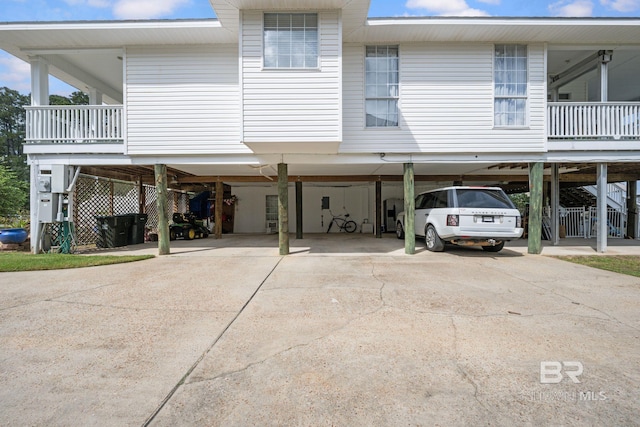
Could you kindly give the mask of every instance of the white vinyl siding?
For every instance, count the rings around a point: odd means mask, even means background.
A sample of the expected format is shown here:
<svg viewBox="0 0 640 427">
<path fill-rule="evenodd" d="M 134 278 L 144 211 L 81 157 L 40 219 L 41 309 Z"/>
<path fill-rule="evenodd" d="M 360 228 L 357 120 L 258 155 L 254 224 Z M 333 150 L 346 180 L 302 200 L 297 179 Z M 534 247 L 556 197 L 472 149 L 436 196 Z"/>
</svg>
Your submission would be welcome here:
<svg viewBox="0 0 640 427">
<path fill-rule="evenodd" d="M 318 13 L 319 67 L 315 69 L 267 69 L 262 67 L 263 43 L 263 13 L 259 11 L 242 11 L 242 61 L 243 139 L 245 143 L 266 142 L 337 142 L 341 140 L 341 46 L 338 11 L 327 11 Z"/>
<path fill-rule="evenodd" d="M 529 45 L 529 115 L 527 129 L 494 129 L 493 105 L 494 101 L 493 54 L 494 46 L 490 44 L 417 44 L 401 44 L 399 120 L 399 128 L 369 129 L 365 127 L 364 94 L 364 47 L 360 44 L 346 44 L 343 53 L 344 140 L 340 147 L 341 153 L 436 153 L 441 152 L 460 153 L 505 152 L 541 152 L 546 150 L 545 121 L 545 74 L 543 45 Z"/>
<path fill-rule="evenodd" d="M 134 155 L 155 154 L 219 154 L 252 152 L 240 140 L 240 112 L 238 70 L 238 48 L 234 44 L 203 47 L 128 48 L 126 60 L 126 105 L 128 154 Z"/>
</svg>

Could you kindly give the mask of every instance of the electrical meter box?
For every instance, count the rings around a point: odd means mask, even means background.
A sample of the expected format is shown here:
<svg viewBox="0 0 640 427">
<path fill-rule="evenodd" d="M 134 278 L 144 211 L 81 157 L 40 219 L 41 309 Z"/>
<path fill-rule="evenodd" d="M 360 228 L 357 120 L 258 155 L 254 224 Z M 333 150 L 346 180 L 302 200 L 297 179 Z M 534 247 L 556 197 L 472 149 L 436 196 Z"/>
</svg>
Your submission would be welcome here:
<svg viewBox="0 0 640 427">
<path fill-rule="evenodd" d="M 38 198 L 38 221 L 41 223 L 50 223 L 55 222 L 58 208 L 58 199 L 59 195 L 54 193 L 39 193 Z"/>
<path fill-rule="evenodd" d="M 69 176 L 69 167 L 65 165 L 52 165 L 51 172 L 51 191 L 54 193 L 66 193 L 69 186 L 70 181 Z"/>
<path fill-rule="evenodd" d="M 39 175 L 37 181 L 37 188 L 39 193 L 47 193 L 51 192 L 51 176 L 49 175 Z"/>
<path fill-rule="evenodd" d="M 322 210 L 326 210 L 330 209 L 330 197 L 326 196 L 323 196 L 321 200 L 321 208 Z"/>
</svg>

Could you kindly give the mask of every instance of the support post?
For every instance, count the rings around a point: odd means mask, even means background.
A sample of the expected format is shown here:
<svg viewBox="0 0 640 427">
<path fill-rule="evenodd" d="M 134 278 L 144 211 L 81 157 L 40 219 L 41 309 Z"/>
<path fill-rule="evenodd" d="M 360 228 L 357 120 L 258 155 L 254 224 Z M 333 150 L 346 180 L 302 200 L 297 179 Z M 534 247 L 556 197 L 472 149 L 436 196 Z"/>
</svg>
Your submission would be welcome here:
<svg viewBox="0 0 640 427">
<path fill-rule="evenodd" d="M 303 194 L 302 189 L 303 183 L 300 181 L 296 181 L 295 185 L 296 201 L 296 239 L 303 239 Z"/>
<path fill-rule="evenodd" d="M 638 215 L 637 192 L 637 181 L 628 181 L 627 184 L 627 225 L 626 236 L 631 239 L 638 239 Z"/>
<path fill-rule="evenodd" d="M 159 255 L 166 255 L 170 253 L 170 247 L 169 224 L 167 216 L 168 200 L 167 177 L 167 167 L 163 164 L 154 164 L 155 183 L 157 196 L 156 201 L 158 216 L 158 245 Z"/>
<path fill-rule="evenodd" d="M 542 232 L 542 210 L 543 188 L 543 178 L 544 166 L 543 162 L 529 163 L 529 176 L 530 198 L 528 225 L 528 254 L 540 254 L 542 250 L 541 236 Z"/>
<path fill-rule="evenodd" d="M 602 253 L 606 252 L 607 248 L 608 233 L 607 190 L 607 163 L 598 163 L 597 166 L 597 235 L 596 248 L 597 252 Z"/>
<path fill-rule="evenodd" d="M 214 234 L 216 239 L 220 239 L 222 237 L 223 225 L 223 215 L 224 193 L 224 185 L 222 181 L 217 181 L 215 187 L 215 196 L 214 219 Z"/>
<path fill-rule="evenodd" d="M 375 238 L 382 238 L 382 224 L 384 216 L 382 210 L 383 210 L 382 201 L 382 182 L 379 180 L 375 182 Z"/>
<path fill-rule="evenodd" d="M 413 163 L 404 163 L 404 170 L 403 180 L 404 188 L 404 198 L 405 224 L 405 254 L 415 254 L 415 198 L 415 181 Z"/>
<path fill-rule="evenodd" d="M 48 82 L 49 72 L 49 67 L 47 62 L 42 57 L 30 57 L 31 86 L 31 106 L 40 106 L 49 105 L 49 86 Z M 32 163 L 30 169 L 30 208 L 31 238 L 30 243 L 32 253 L 36 254 L 41 251 L 41 236 L 44 225 L 39 222 L 38 215 L 38 208 L 39 200 L 37 186 L 38 175 L 40 172 L 38 165 Z"/>
<path fill-rule="evenodd" d="M 37 164 L 31 162 L 30 167 L 30 222 L 31 226 L 30 233 L 31 233 L 30 244 L 31 252 L 35 254 L 39 253 L 41 249 L 40 245 L 41 243 L 41 235 L 42 225 L 39 221 L 38 217 L 39 203 L 39 196 L 37 184 L 38 180 L 39 168 Z"/>
<path fill-rule="evenodd" d="M 279 240 L 279 255 L 289 255 L 289 237 L 288 230 L 289 226 L 288 215 L 288 171 L 287 164 L 283 163 L 278 163 L 278 218 Z"/>
<path fill-rule="evenodd" d="M 101 92 L 94 88 L 90 88 L 89 91 L 89 105 L 102 105 L 103 101 L 103 96 Z"/>
<path fill-rule="evenodd" d="M 598 52 L 600 56 L 600 65 L 599 69 L 600 79 L 600 102 L 608 102 L 608 64 L 612 58 L 612 53 L 613 52 L 609 51 L 602 50 Z"/>
<path fill-rule="evenodd" d="M 142 176 L 139 177 L 138 186 L 138 205 L 139 203 L 138 213 L 141 214 L 145 213 L 146 199 L 145 189 Z"/>
<path fill-rule="evenodd" d="M 559 209 L 560 205 L 559 200 L 559 165 L 555 163 L 551 165 L 552 178 L 551 176 L 551 207 L 552 229 L 552 243 L 554 246 L 558 246 L 560 241 L 560 226 Z"/>
<path fill-rule="evenodd" d="M 31 74 L 31 106 L 42 106 L 49 105 L 49 86 L 48 82 L 49 72 L 49 67 L 47 62 L 41 57 L 30 58 Z"/>
</svg>

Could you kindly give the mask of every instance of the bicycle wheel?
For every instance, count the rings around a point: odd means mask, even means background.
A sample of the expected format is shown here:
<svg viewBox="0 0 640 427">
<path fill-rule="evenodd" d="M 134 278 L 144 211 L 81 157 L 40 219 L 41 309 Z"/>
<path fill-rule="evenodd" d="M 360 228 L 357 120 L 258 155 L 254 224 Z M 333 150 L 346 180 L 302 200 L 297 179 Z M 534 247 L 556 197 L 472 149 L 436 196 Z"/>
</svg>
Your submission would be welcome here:
<svg viewBox="0 0 640 427">
<path fill-rule="evenodd" d="M 347 221 L 344 225 L 344 230 L 349 233 L 351 233 L 355 232 L 357 228 L 357 224 L 353 221 Z"/>
</svg>

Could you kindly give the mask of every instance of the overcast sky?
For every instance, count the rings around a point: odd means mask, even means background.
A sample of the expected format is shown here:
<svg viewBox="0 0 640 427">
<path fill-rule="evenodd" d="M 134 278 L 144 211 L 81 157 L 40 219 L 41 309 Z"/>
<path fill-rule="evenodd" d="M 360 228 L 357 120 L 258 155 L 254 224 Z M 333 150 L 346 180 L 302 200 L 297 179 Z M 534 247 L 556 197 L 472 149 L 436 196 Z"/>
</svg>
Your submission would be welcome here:
<svg viewBox="0 0 640 427">
<path fill-rule="evenodd" d="M 562 0 L 556 1 L 534 0 L 371 0 L 370 17 L 416 16 L 525 16 L 548 17 L 562 16 L 567 17 L 638 17 L 640 13 L 640 0 Z M 215 18 L 215 14 L 208 0 L 0 0 L 2 4 L 0 11 L 0 22 L 33 21 L 95 20 L 199 18 Z M 5 86 L 26 93 L 30 91 L 28 64 L 0 51 L 0 87 Z M 51 93 L 67 95 L 74 90 L 51 79 Z"/>
</svg>

